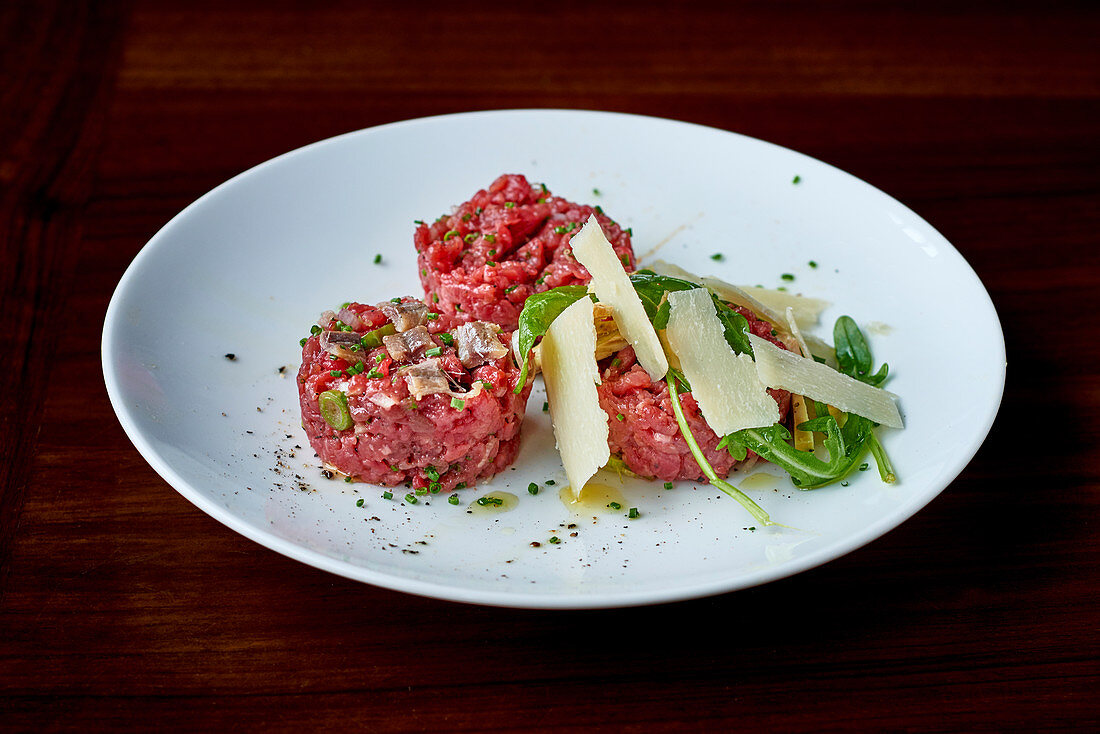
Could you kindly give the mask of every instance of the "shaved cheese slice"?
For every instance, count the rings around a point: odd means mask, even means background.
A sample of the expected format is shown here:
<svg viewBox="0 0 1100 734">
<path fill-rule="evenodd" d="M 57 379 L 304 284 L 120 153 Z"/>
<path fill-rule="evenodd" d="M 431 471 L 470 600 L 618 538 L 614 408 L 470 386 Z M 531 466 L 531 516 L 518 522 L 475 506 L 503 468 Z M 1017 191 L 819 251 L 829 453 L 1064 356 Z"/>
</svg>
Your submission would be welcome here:
<svg viewBox="0 0 1100 734">
<path fill-rule="evenodd" d="M 753 334 L 747 335 L 754 351 L 757 372 L 761 381 L 767 386 L 791 391 L 893 428 L 902 428 L 903 424 L 895 402 L 897 396 L 887 391 L 870 386 L 811 359 L 804 358 L 775 346 L 770 342 Z"/>
<path fill-rule="evenodd" d="M 761 318 L 780 328 L 785 328 L 785 320 L 781 313 L 774 310 L 754 298 L 743 290 L 717 278 L 697 276 L 676 265 L 658 260 L 650 266 L 657 274 L 667 275 L 703 285 L 710 289 L 720 298 L 725 301 L 748 309 Z"/>
<path fill-rule="evenodd" d="M 795 321 L 802 328 L 810 328 L 819 322 L 821 313 L 831 304 L 827 301 L 782 291 L 754 286 L 741 286 L 742 290 L 751 297 L 776 312 L 783 313 L 788 308 L 793 309 Z"/>
<path fill-rule="evenodd" d="M 655 331 L 620 261 L 593 214 L 578 233 L 571 239 L 570 244 L 575 257 L 593 276 L 588 288 L 602 303 L 611 307 L 614 319 L 620 333 L 633 347 L 639 362 L 654 382 L 663 379 L 668 369 L 668 364 Z"/>
<path fill-rule="evenodd" d="M 600 380 L 595 358 L 596 334 L 593 321 L 593 305 L 590 298 L 584 297 L 569 306 L 550 325 L 541 343 L 541 359 L 553 430 L 560 455 L 575 498 L 579 498 L 584 485 L 609 458 L 607 415 L 600 406 L 595 386 Z"/>
<path fill-rule="evenodd" d="M 683 373 L 692 387 L 692 394 L 711 428 L 720 436 L 747 428 L 771 426 L 780 420 L 778 406 L 759 379 L 752 358 L 746 354 L 736 354 L 725 340 L 723 327 L 717 316 L 713 302 L 707 290 L 700 288 L 668 293 L 670 312 L 665 334 L 671 348 L 679 359 Z"/>
<path fill-rule="evenodd" d="M 791 331 L 783 314 L 787 304 L 794 309 L 797 323 L 805 329 L 817 324 L 821 311 L 830 304 L 826 301 L 787 294 L 782 292 L 752 287 L 738 287 L 717 278 L 698 276 L 676 265 L 659 260 L 648 266 L 659 274 L 675 277 L 705 286 L 726 302 L 746 308 L 759 317 L 769 322 L 785 335 Z M 810 346 L 814 354 L 828 360 L 830 364 L 835 364 L 834 349 L 822 340 L 811 335 L 805 335 L 805 340 Z M 785 297 L 781 299 L 771 298 L 771 293 Z"/>
</svg>

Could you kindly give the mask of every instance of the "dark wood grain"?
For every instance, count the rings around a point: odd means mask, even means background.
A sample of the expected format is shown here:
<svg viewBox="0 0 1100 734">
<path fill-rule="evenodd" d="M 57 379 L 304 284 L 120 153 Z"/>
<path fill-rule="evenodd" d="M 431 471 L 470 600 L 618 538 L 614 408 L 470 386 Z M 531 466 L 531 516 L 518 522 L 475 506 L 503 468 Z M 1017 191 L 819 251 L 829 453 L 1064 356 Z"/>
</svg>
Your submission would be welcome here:
<svg viewBox="0 0 1100 734">
<path fill-rule="evenodd" d="M 1099 347 L 1100 233 L 1100 12 L 1088 3 L 736 3 L 720 9 L 682 3 L 567 3 L 553 6 L 349 3 L 42 3 L 1 5 L 0 170 L 0 376 L 0 729 L 35 731 L 108 729 L 211 730 L 220 728 L 517 731 L 555 727 L 582 730 L 1093 730 L 1100 724 L 1100 429 Z M 872 545 L 797 577 L 731 595 L 648 608 L 564 613 L 507 610 L 434 601 L 355 583 L 288 560 L 237 535 L 197 510 L 160 479 L 132 448 L 108 404 L 99 366 L 100 328 L 113 287 L 138 250 L 168 219 L 215 184 L 267 158 L 330 135 L 411 117 L 477 109 L 557 106 L 661 115 L 730 129 L 795 148 L 852 172 L 909 204 L 956 245 L 986 283 L 1004 325 L 1010 365 L 1001 417 L 969 468 L 923 512 Z M 66 329 L 63 360 L 44 336 L 58 324 Z M 943 329 L 968 329 L 965 312 Z"/>
</svg>

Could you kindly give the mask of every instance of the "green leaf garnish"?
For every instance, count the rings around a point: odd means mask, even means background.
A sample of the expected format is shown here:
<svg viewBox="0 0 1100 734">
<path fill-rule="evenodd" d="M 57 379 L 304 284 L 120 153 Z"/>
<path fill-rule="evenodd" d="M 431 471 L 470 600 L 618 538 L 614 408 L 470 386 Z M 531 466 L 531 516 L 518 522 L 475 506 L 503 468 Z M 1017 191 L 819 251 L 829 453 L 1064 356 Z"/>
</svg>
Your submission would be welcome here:
<svg viewBox="0 0 1100 734">
<path fill-rule="evenodd" d="M 529 365 L 529 354 L 536 340 L 545 334 L 551 323 L 570 305 L 588 295 L 586 285 L 572 285 L 559 287 L 530 296 L 525 303 L 519 319 L 517 343 L 521 372 L 514 391 L 518 394 L 526 383 Z"/>
</svg>

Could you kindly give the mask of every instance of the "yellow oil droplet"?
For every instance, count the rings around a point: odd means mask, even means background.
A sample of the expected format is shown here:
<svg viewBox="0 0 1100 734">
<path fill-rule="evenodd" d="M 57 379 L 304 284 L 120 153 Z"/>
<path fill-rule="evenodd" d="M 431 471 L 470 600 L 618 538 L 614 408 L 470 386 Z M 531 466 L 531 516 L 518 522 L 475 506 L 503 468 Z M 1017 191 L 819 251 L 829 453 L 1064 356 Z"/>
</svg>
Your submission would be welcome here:
<svg viewBox="0 0 1100 734">
<path fill-rule="evenodd" d="M 751 490 L 774 489 L 778 484 L 778 479 L 770 473 L 759 471 L 741 480 L 733 483 L 739 488 L 743 490 Z"/>
<path fill-rule="evenodd" d="M 627 506 L 627 501 L 619 490 L 611 486 L 595 482 L 590 482 L 584 486 L 579 499 L 575 498 L 571 487 L 563 487 L 559 492 L 559 498 L 566 507 L 576 514 L 581 515 L 589 515 L 603 513 L 621 513 L 625 511 Z M 619 506 L 613 508 L 612 503 Z"/>
<path fill-rule="evenodd" d="M 474 513 L 496 514 L 509 511 L 515 508 L 518 504 L 518 499 L 517 495 L 503 491 L 491 491 L 475 500 L 468 505 L 468 509 Z"/>
</svg>

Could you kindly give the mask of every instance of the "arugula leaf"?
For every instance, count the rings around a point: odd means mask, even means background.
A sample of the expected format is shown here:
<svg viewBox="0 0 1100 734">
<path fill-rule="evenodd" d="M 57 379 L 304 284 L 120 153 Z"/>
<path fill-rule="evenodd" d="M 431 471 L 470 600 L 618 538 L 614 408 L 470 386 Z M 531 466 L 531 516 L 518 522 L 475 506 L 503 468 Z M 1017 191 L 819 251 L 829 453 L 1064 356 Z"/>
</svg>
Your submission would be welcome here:
<svg viewBox="0 0 1100 734">
<path fill-rule="evenodd" d="M 666 328 L 668 315 L 668 306 L 665 297 L 665 292 L 687 290 L 702 287 L 696 283 L 668 276 L 657 275 L 649 271 L 640 271 L 629 275 L 632 284 L 646 312 L 647 316 L 657 329 Z M 663 322 L 658 323 L 657 318 L 663 318 Z M 664 315 L 658 315 L 662 310 Z"/>
<path fill-rule="evenodd" d="M 839 371 L 849 376 L 878 388 L 886 380 L 888 373 L 888 365 L 884 363 L 876 373 L 872 374 L 873 360 L 869 346 L 863 334 L 854 320 L 845 315 L 840 317 L 834 326 L 834 339 Z M 870 449 L 878 467 L 880 476 L 885 483 L 892 483 L 896 481 L 896 474 L 887 454 L 875 435 L 872 432 L 869 438 Z"/>
<path fill-rule="evenodd" d="M 539 337 L 544 335 L 547 329 L 560 313 L 575 302 L 588 295 L 587 288 L 584 284 L 559 287 L 530 296 L 526 301 L 520 316 L 518 326 L 518 351 L 521 358 L 521 372 L 514 392 L 518 394 L 525 384 L 528 372 L 529 353 L 535 342 Z"/>
<path fill-rule="evenodd" d="M 747 334 L 749 327 L 747 319 L 712 293 L 712 297 L 718 317 L 724 328 L 724 334 L 727 342 L 736 354 L 746 354 L 754 356 Z"/>
<path fill-rule="evenodd" d="M 856 323 L 851 317 L 844 315 L 839 318 L 834 326 L 834 341 L 839 371 L 856 379 L 876 387 L 880 386 L 886 379 L 888 372 L 888 365 L 884 363 L 876 374 L 871 374 L 873 363 L 871 351 L 863 334 Z"/>
<path fill-rule="evenodd" d="M 746 429 L 729 434 L 724 440 L 751 450 L 766 460 L 781 467 L 790 474 L 792 482 L 801 489 L 814 489 L 837 481 L 848 475 L 858 464 L 866 452 L 874 423 L 859 416 L 849 415 L 843 429 L 831 415 L 826 414 L 797 426 L 802 430 L 824 432 L 825 436 L 823 443 L 829 454 L 828 461 L 823 460 L 810 451 L 799 451 L 789 444 L 790 432 L 780 424 L 762 428 Z"/>
</svg>

